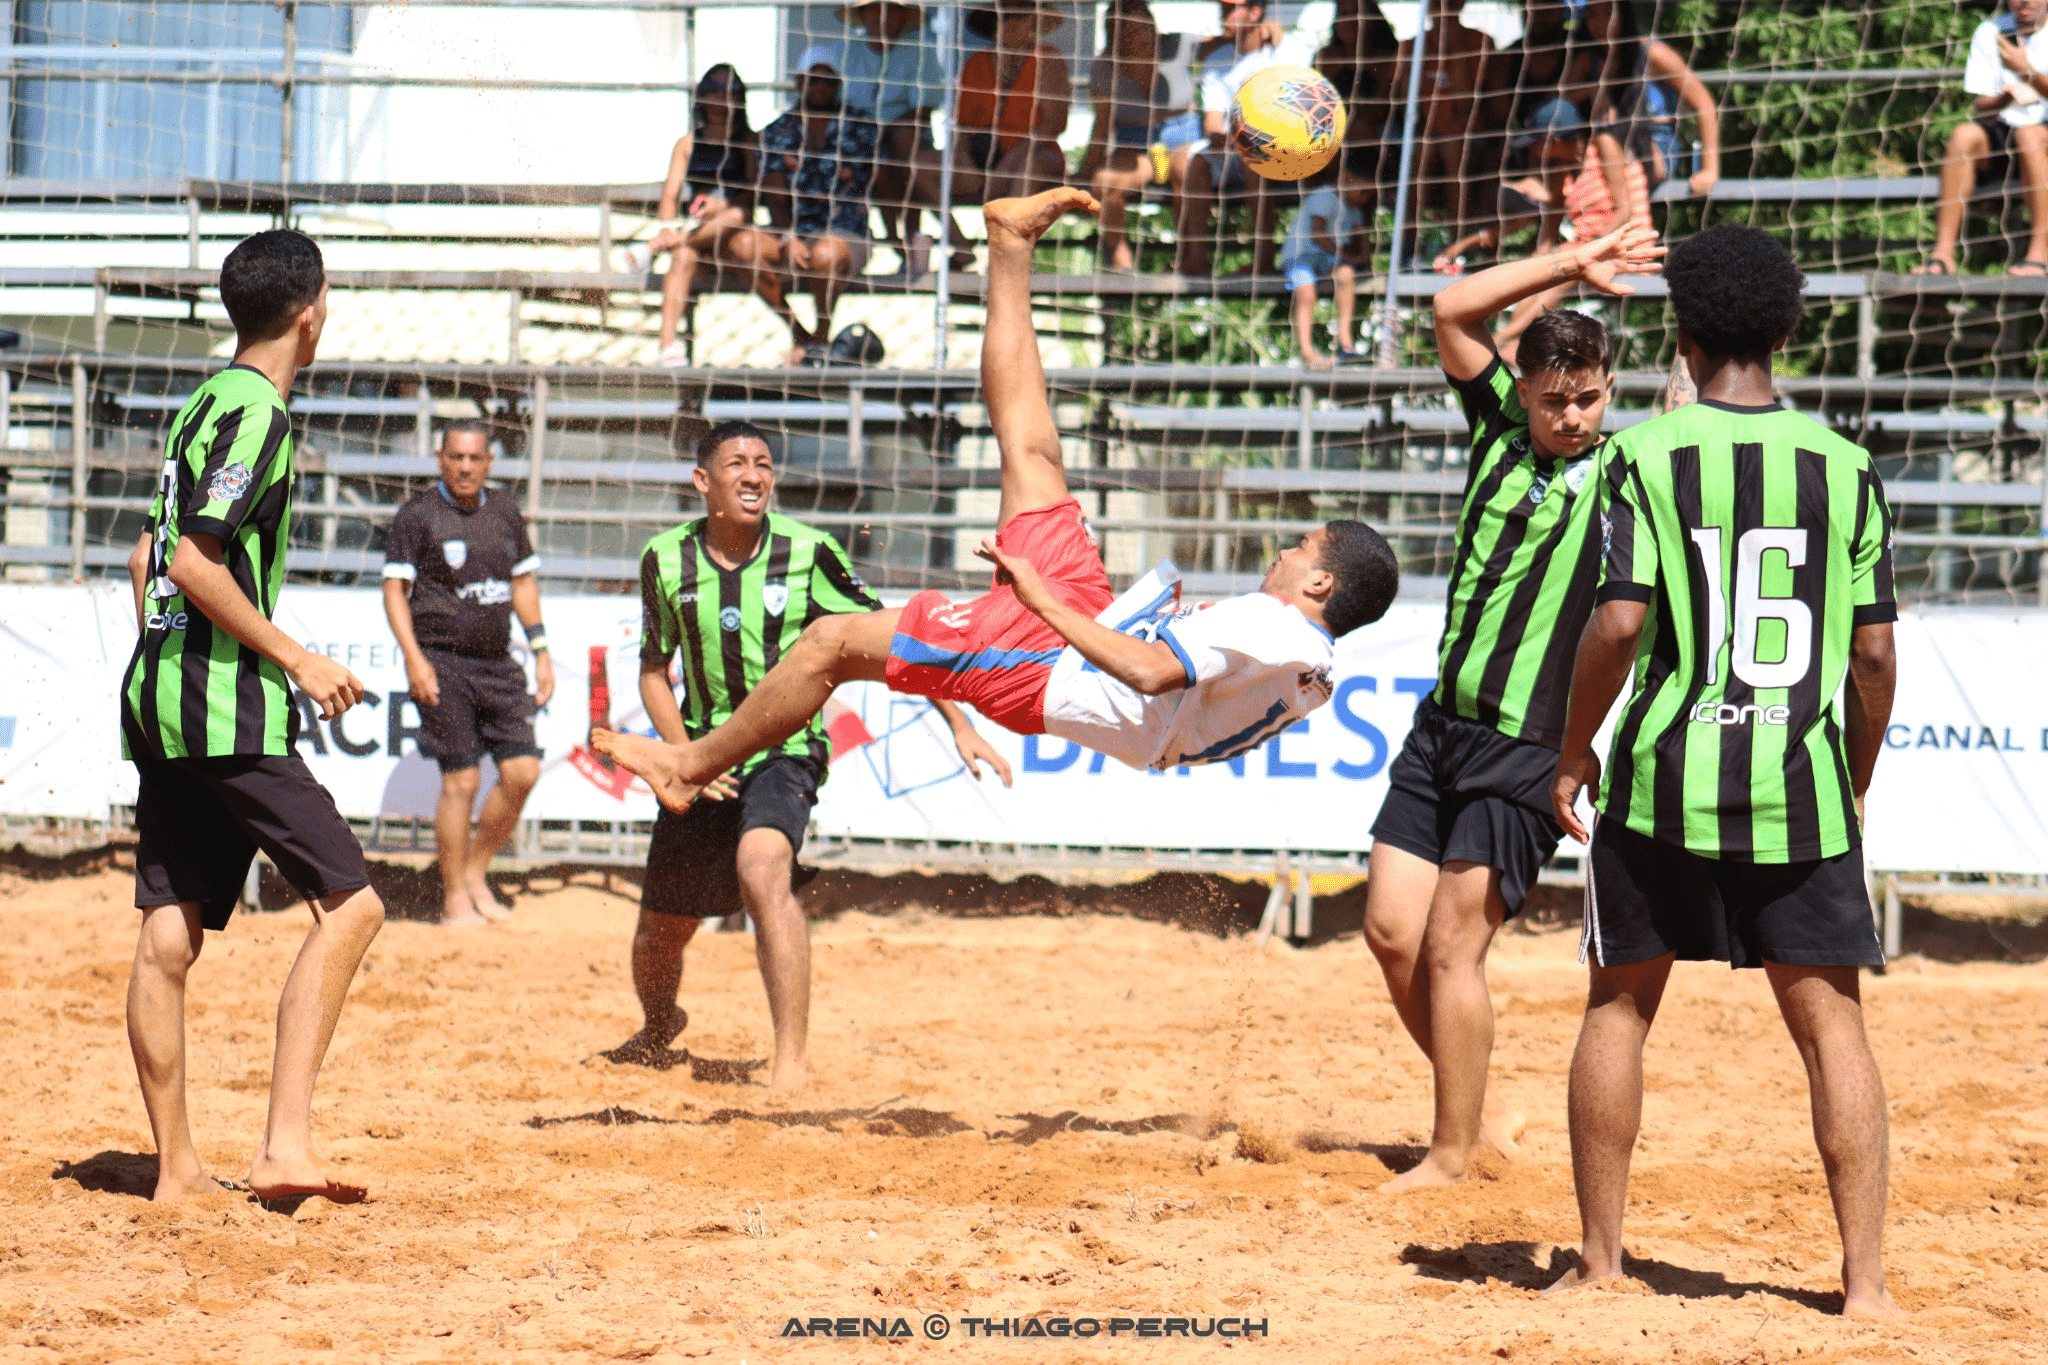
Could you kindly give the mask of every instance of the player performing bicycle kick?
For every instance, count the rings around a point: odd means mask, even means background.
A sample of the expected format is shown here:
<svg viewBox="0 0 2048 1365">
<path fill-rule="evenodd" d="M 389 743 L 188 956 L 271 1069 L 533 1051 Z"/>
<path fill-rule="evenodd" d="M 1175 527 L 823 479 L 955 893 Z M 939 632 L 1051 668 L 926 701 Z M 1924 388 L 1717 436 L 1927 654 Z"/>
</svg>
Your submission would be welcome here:
<svg viewBox="0 0 2048 1365">
<path fill-rule="evenodd" d="M 1380 534 L 1356 520 L 1333 520 L 1278 556 L 1258 590 L 1197 610 L 1178 609 L 1169 593 L 1138 604 L 1115 602 L 1098 546 L 1067 486 L 1030 311 L 1029 275 L 1035 242 L 1065 212 L 1098 210 L 1091 195 L 1063 186 L 1029 198 L 997 200 L 984 208 L 990 251 L 982 381 L 1002 464 L 998 531 L 977 552 L 997 569 L 993 592 L 961 603 L 926 590 L 899 609 L 816 621 L 723 726 L 685 744 L 598 730 L 592 745 L 648 782 L 663 805 L 681 811 L 718 775 L 803 728 L 842 682 L 881 681 L 897 692 L 970 704 L 989 719 L 1019 734 L 1052 733 L 1141 769 L 1227 761 L 1267 741 L 1331 698 L 1334 640 L 1383 616 L 1399 585 L 1396 558 Z"/>
</svg>

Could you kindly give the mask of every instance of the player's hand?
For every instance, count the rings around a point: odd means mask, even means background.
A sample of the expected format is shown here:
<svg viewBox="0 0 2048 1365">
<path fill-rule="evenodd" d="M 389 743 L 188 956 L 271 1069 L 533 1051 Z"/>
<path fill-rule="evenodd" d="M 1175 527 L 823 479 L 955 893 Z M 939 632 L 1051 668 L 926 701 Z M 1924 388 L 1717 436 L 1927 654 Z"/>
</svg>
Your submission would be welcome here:
<svg viewBox="0 0 2048 1365">
<path fill-rule="evenodd" d="M 1702 197 L 1706 196 L 1721 178 L 1718 171 L 1702 169 L 1690 176 L 1688 182 L 1692 194 Z"/>
<path fill-rule="evenodd" d="M 436 707 L 439 701 L 438 674 L 432 663 L 421 657 L 416 662 L 407 660 L 406 671 L 410 693 L 415 702 L 422 707 Z"/>
<path fill-rule="evenodd" d="M 995 566 L 998 585 L 1012 586 L 1020 603 L 1035 614 L 1042 615 L 1044 610 L 1053 604 L 1035 567 L 1027 559 L 1003 553 L 990 538 L 982 542 L 975 553 Z"/>
<path fill-rule="evenodd" d="M 1561 757 L 1551 790 L 1554 815 L 1567 834 L 1582 844 L 1589 843 L 1589 833 L 1575 809 L 1577 798 L 1583 789 L 1591 798 L 1598 795 L 1601 772 L 1601 761 L 1589 747 L 1577 757 Z"/>
<path fill-rule="evenodd" d="M 535 699 L 537 708 L 545 708 L 554 694 L 556 685 L 555 675 L 549 650 L 542 650 L 535 654 Z"/>
<path fill-rule="evenodd" d="M 2032 77 L 2033 71 L 2022 45 L 2008 38 L 2001 37 L 1998 41 L 1998 51 L 2000 59 L 2004 66 L 2025 81 Z"/>
<path fill-rule="evenodd" d="M 715 801 L 724 801 L 737 795 L 739 788 L 738 780 L 728 771 L 721 774 L 704 788 L 699 799 L 707 799 Z"/>
<path fill-rule="evenodd" d="M 978 780 L 982 777 L 978 764 L 985 761 L 1007 787 L 1012 786 L 1012 771 L 1006 760 L 971 726 L 965 725 L 953 732 L 957 751 L 971 776 Z"/>
<path fill-rule="evenodd" d="M 321 654 L 305 651 L 297 667 L 287 670 L 292 682 L 317 706 L 320 720 L 331 721 L 362 700 L 365 692 L 363 684 L 345 666 Z"/>
<path fill-rule="evenodd" d="M 1584 282 L 1601 291 L 1617 297 L 1635 294 L 1634 287 L 1618 280 L 1621 275 L 1659 273 L 1665 249 L 1658 241 L 1654 226 L 1625 222 L 1619 228 L 1579 248 L 1579 275 Z"/>
<path fill-rule="evenodd" d="M 799 238 L 792 236 L 787 241 L 786 259 L 790 268 L 795 271 L 808 270 L 811 264 L 811 250 L 809 245 Z"/>
</svg>

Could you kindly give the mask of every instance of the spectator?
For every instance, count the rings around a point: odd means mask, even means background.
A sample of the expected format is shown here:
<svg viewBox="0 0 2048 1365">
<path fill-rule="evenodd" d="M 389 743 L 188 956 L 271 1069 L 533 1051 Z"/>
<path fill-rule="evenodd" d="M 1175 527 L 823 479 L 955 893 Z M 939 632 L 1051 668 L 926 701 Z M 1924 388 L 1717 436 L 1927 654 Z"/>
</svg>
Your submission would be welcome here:
<svg viewBox="0 0 2048 1365">
<path fill-rule="evenodd" d="M 1956 254 L 1966 209 L 1981 172 L 2003 176 L 2016 158 L 2030 217 L 2030 233 L 2024 257 L 2007 271 L 2020 277 L 2048 277 L 2048 102 L 2048 25 L 2042 24 L 2048 5 L 2044 0 L 2011 0 L 2010 13 L 1985 20 L 1974 31 L 1964 77 L 1964 90 L 1975 97 L 1972 121 L 1959 125 L 1950 136 L 1942 165 L 1935 245 L 1914 274 L 1951 275 L 1957 270 Z"/>
<path fill-rule="evenodd" d="M 1278 261 L 1290 289 L 1294 336 L 1305 368 L 1319 370 L 1366 358 L 1354 345 L 1354 311 L 1358 267 L 1369 266 L 1364 230 L 1376 190 L 1370 172 L 1374 159 L 1368 153 L 1348 155 L 1334 180 L 1311 191 L 1302 202 Z M 1333 288 L 1336 315 L 1331 356 L 1323 354 L 1314 346 L 1314 321 L 1319 285 L 1326 280 Z"/>
<path fill-rule="evenodd" d="M 1126 234 L 1127 200 L 1132 193 L 1156 183 L 1179 189 L 1189 160 L 1202 141 L 1201 120 L 1192 110 L 1173 109 L 1170 79 L 1161 67 L 1158 30 L 1146 0 L 1113 0 L 1105 17 L 1105 47 L 1091 69 L 1090 88 L 1095 110 L 1092 139 L 1074 178 L 1090 184 L 1101 205 L 1099 216 L 1101 251 L 1108 269 L 1127 273 L 1135 269 L 1135 258 Z"/>
<path fill-rule="evenodd" d="M 1275 228 L 1279 201 L 1265 181 L 1249 171 L 1227 142 L 1227 119 L 1237 93 L 1256 72 L 1275 65 L 1313 65 L 1316 50 L 1303 35 L 1291 32 L 1278 36 L 1266 20 L 1265 0 L 1220 0 L 1224 40 L 1205 58 L 1200 83 L 1200 106 L 1207 148 L 1189 160 L 1177 215 L 1180 256 L 1176 266 L 1183 274 L 1206 275 L 1212 268 L 1215 243 L 1212 236 L 1217 197 L 1250 199 L 1254 216 L 1252 273 L 1273 274 L 1276 264 Z"/>
<path fill-rule="evenodd" d="M 830 337 L 832 316 L 846 280 L 862 271 L 870 255 L 868 196 L 877 142 L 876 125 L 843 112 L 838 56 L 831 48 L 812 48 L 799 62 L 797 106 L 776 119 L 761 132 L 761 192 L 773 231 L 738 234 L 733 240 L 736 263 L 752 272 L 757 293 L 788 323 L 794 343 L 788 363 L 799 364 L 813 347 L 822 347 Z M 788 304 L 783 277 L 809 285 L 815 301 L 816 330 L 805 330 Z"/>
<path fill-rule="evenodd" d="M 1496 182 L 1502 166 L 1502 132 L 1511 126 L 1511 100 L 1496 91 L 1512 62 L 1499 53 L 1485 33 L 1466 25 L 1451 0 L 1431 0 L 1432 19 L 1421 83 L 1421 108 L 1414 170 L 1418 219 L 1424 205 L 1433 205 L 1447 218 L 1452 236 L 1462 233 L 1475 217 L 1472 204 L 1483 188 Z M 1400 75 L 1405 79 L 1407 53 L 1403 54 Z"/>
<path fill-rule="evenodd" d="M 1406 99 L 1401 74 L 1405 67 L 1405 51 L 1381 11 L 1368 0 L 1337 0 L 1328 41 L 1316 56 L 1315 67 L 1329 80 L 1347 106 L 1346 147 L 1378 147 L 1399 141 L 1402 132 L 1396 115 Z"/>
<path fill-rule="evenodd" d="M 653 238 L 626 248 L 627 269 L 636 274 L 649 270 L 654 256 L 666 252 L 673 255 L 664 281 L 658 363 L 668 367 L 689 364 L 688 348 L 676 344 L 676 335 L 700 263 L 717 260 L 727 239 L 752 221 L 757 179 L 757 138 L 746 117 L 746 86 L 732 65 L 720 63 L 706 72 L 697 85 L 691 109 L 692 130 L 676 142 L 658 208 L 661 223 Z M 687 217 L 679 213 L 687 202 Z"/>
<path fill-rule="evenodd" d="M 911 173 L 919 152 L 932 152 L 931 114 L 943 104 L 946 75 L 941 54 L 925 33 L 920 6 L 899 0 L 869 0 L 840 9 L 841 22 L 860 27 L 860 35 L 848 40 L 841 55 L 844 108 L 849 115 L 870 121 L 878 126 L 878 153 L 870 197 L 882 213 L 885 239 L 911 244 L 916 215 L 908 198 Z"/>
<path fill-rule="evenodd" d="M 1620 88 L 1613 115 L 1601 128 L 1596 140 L 1611 188 L 1616 181 L 1615 171 L 1628 156 L 1640 161 L 1651 189 L 1673 176 L 1685 176 L 1694 195 L 1705 195 L 1720 178 L 1720 127 L 1717 102 L 1677 50 L 1654 36 L 1635 40 L 1628 78 Z M 1689 149 L 1683 146 L 1680 130 L 1680 106 L 1693 112 L 1700 141 L 1700 165 L 1693 168 Z"/>
<path fill-rule="evenodd" d="M 437 452 L 441 479 L 399 507 L 388 536 L 383 589 L 387 618 L 404 658 L 410 690 L 422 716 L 419 751 L 436 762 L 442 775 L 435 825 L 444 899 L 442 925 L 471 926 L 507 917 L 484 876 L 491 860 L 510 836 L 541 770 L 532 717 L 552 696 L 554 682 L 535 574 L 540 563 L 513 495 L 501 489 L 495 501 L 485 485 L 492 462 L 485 426 L 474 420 L 451 423 Z M 509 655 L 509 626 L 516 613 L 535 659 L 537 693 L 529 697 L 523 670 Z M 486 798 L 474 837 L 469 826 L 480 783 L 480 762 L 487 752 L 497 763 L 497 781 Z"/>
</svg>

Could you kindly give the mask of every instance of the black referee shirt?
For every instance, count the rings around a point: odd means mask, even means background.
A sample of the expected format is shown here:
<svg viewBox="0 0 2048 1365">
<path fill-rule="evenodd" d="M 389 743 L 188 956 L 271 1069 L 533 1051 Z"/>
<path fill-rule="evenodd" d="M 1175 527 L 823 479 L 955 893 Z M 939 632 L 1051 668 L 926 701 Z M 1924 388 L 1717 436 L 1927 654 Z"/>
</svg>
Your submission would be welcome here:
<svg viewBox="0 0 2048 1365">
<path fill-rule="evenodd" d="M 540 562 L 512 496 L 503 490 L 481 489 L 476 507 L 463 509 L 439 479 L 434 487 L 413 497 L 399 508 L 388 534 L 383 576 L 412 582 L 410 601 L 417 641 L 421 648 L 496 659 L 509 653 L 512 606 L 511 579 L 536 572 Z"/>
</svg>

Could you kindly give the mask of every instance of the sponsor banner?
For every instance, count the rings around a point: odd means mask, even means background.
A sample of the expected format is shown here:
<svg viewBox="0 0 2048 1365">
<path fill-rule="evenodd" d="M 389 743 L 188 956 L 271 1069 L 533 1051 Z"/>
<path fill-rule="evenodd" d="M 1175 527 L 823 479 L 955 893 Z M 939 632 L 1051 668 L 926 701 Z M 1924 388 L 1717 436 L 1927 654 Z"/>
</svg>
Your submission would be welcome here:
<svg viewBox="0 0 2048 1365">
<path fill-rule="evenodd" d="M 872 683 L 841 687 L 827 709 L 834 759 L 814 817 L 821 831 L 839 836 L 1194 849 L 1363 849 L 1416 702 L 1431 687 L 1441 607 L 1407 603 L 1339 644 L 1333 701 L 1271 743 L 1231 764 L 1159 773 L 1138 772 L 1052 736 L 1019 737 L 982 721 L 979 725 L 1015 771 L 1015 788 L 969 777 L 931 706 Z M 2048 620 L 2017 613 L 1950 611 L 1907 615 L 1899 624 L 1899 694 L 1869 806 L 1868 861 L 1879 868 L 2048 874 L 2048 695 L 2030 681 L 2048 675 Z M 0 630 L 10 665 L 0 672 L 0 812 L 94 818 L 134 796 L 133 770 L 119 758 L 116 688 L 134 642 L 132 598 L 115 584 L 76 586 L 0 585 Z M 432 815 L 439 772 L 416 748 L 419 719 L 377 590 L 293 587 L 283 593 L 277 623 L 307 646 L 347 664 L 367 687 L 366 702 L 330 723 L 302 709 L 300 751 L 348 815 Z M 617 728 L 649 732 L 639 691 L 638 599 L 626 596 L 547 597 L 558 693 L 536 723 L 544 770 L 526 813 L 540 819 L 652 819 L 657 807 L 644 785 L 608 768 L 584 747 L 594 708 Z"/>
</svg>

